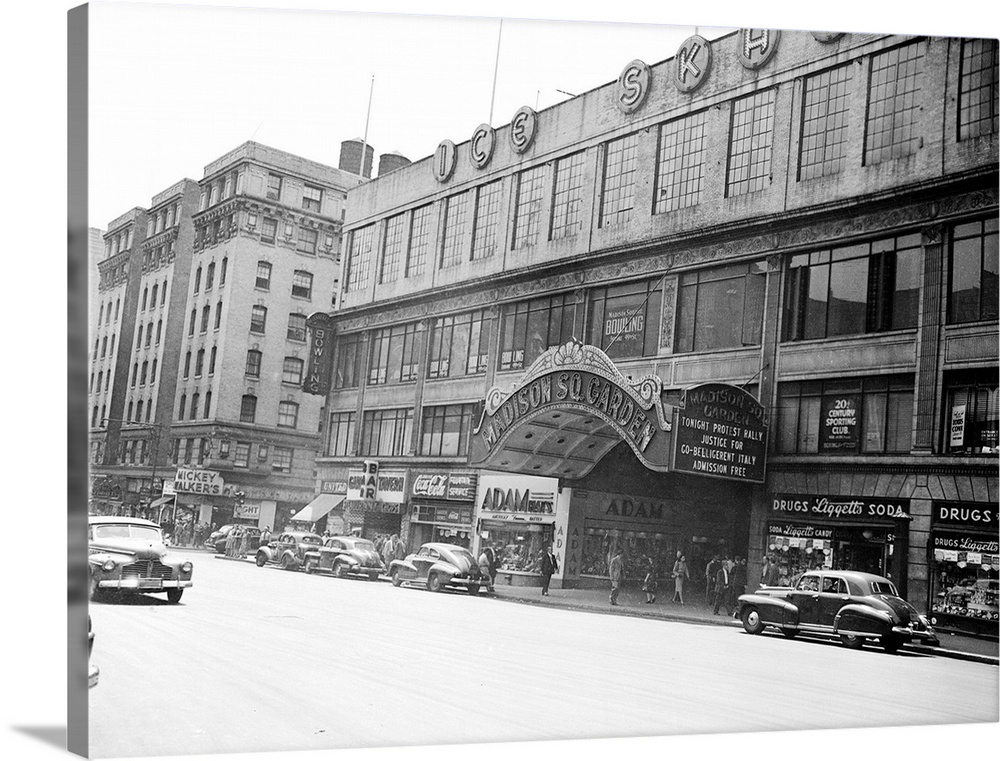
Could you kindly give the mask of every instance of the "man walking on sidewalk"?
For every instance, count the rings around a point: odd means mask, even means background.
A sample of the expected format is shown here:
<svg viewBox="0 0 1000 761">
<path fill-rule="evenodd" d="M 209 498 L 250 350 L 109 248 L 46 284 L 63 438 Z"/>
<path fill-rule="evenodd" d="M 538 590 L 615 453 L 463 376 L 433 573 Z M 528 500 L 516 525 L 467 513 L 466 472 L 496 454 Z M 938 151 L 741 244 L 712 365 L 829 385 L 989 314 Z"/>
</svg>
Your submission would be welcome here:
<svg viewBox="0 0 1000 761">
<path fill-rule="evenodd" d="M 546 544 L 542 551 L 540 561 L 540 567 L 542 579 L 542 587 L 541 594 L 548 597 L 548 592 L 550 581 L 552 576 L 558 568 L 558 562 L 554 554 L 551 550 L 550 545 Z"/>
<path fill-rule="evenodd" d="M 718 615 L 720 606 L 725 606 L 730 613 L 732 609 L 728 596 L 730 587 L 730 572 L 728 566 L 728 558 L 723 561 L 716 574 L 715 593 L 713 615 Z"/>
<path fill-rule="evenodd" d="M 609 574 L 611 582 L 610 605 L 617 606 L 617 600 L 624 575 L 624 568 L 620 548 L 616 548 L 613 553 L 609 566 Z"/>
</svg>

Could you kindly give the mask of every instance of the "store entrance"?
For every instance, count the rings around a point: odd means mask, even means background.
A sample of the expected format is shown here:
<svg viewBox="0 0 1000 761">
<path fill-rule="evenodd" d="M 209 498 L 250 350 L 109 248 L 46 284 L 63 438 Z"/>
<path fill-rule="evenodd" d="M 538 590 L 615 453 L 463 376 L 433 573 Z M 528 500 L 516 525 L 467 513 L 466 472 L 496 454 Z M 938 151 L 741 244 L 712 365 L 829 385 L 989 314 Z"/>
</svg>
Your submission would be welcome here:
<svg viewBox="0 0 1000 761">
<path fill-rule="evenodd" d="M 885 576 L 889 573 L 891 547 L 887 529 L 853 527 L 837 529 L 834 544 L 834 568 L 855 570 Z"/>
</svg>

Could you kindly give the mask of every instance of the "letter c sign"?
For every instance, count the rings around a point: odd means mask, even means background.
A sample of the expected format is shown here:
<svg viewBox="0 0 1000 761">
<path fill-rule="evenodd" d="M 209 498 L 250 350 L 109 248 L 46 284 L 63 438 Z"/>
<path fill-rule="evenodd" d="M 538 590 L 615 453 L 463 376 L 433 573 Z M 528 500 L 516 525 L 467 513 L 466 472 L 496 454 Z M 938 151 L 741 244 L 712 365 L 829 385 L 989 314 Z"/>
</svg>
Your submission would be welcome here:
<svg viewBox="0 0 1000 761">
<path fill-rule="evenodd" d="M 484 123 L 478 126 L 474 132 L 470 141 L 470 160 L 474 168 L 481 169 L 485 167 L 490 161 L 493 154 L 495 143 L 495 130 L 489 125 Z"/>
</svg>

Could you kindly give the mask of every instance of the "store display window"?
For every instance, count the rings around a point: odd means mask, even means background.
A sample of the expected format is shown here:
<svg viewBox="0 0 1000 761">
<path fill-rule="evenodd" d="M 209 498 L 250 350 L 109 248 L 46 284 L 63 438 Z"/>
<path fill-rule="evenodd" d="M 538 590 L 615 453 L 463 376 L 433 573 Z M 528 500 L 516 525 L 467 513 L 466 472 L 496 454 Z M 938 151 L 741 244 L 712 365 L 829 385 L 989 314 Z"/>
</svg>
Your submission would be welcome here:
<svg viewBox="0 0 1000 761">
<path fill-rule="evenodd" d="M 998 568 L 997 541 L 983 541 L 961 535 L 944 533 L 934 536 L 930 607 L 932 613 L 994 622 L 1000 619 L 998 611 Z M 969 551 L 970 547 L 980 550 L 985 548 L 993 552 Z"/>
<path fill-rule="evenodd" d="M 624 531 L 596 526 L 587 526 L 585 530 L 580 574 L 607 578 L 610 553 L 615 546 L 621 549 L 626 576 L 632 576 L 645 571 L 647 560 L 652 558 L 660 574 L 669 574 L 675 560 L 675 555 L 680 543 L 678 536 L 660 532 Z M 685 555 L 692 577 L 700 561 L 696 561 L 689 555 Z"/>
<path fill-rule="evenodd" d="M 793 536 L 776 533 L 769 535 L 767 544 L 768 556 L 778 565 L 778 575 L 777 586 L 791 586 L 795 577 L 808 570 L 821 569 L 832 569 L 834 565 L 832 530 L 821 531 L 822 537 Z"/>
<path fill-rule="evenodd" d="M 432 535 L 433 537 L 432 541 L 440 543 L 445 543 L 460 546 L 469 549 L 470 545 L 471 531 L 467 529 L 443 526 L 434 526 Z"/>
<path fill-rule="evenodd" d="M 500 522 L 483 521 L 481 548 L 488 546 L 493 548 L 497 557 L 497 567 L 499 571 L 513 571 L 531 573 L 540 573 L 540 554 L 544 546 L 553 542 L 553 524 L 533 524 L 514 526 Z"/>
</svg>

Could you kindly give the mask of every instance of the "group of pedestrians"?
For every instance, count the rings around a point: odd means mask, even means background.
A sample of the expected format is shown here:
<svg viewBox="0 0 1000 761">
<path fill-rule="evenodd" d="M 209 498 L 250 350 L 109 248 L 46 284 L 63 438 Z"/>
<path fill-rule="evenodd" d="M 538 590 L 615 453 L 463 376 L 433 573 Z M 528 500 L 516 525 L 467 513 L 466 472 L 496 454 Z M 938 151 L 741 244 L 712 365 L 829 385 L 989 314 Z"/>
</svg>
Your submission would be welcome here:
<svg viewBox="0 0 1000 761">
<path fill-rule="evenodd" d="M 731 614 L 735 611 L 737 598 L 744 593 L 747 583 L 747 567 L 745 558 L 715 555 L 705 568 L 705 604 L 712 607 L 716 616 L 723 607 Z M 692 576 L 684 553 L 678 550 L 670 572 L 674 594 L 669 602 L 685 605 L 685 589 Z M 626 574 L 622 548 L 616 547 L 609 552 L 608 568 L 611 590 L 609 601 L 612 606 L 617 606 L 621 590 Z M 651 557 L 645 561 L 641 588 L 645 595 L 645 604 L 655 603 L 659 585 L 659 571 L 655 559 Z"/>
<path fill-rule="evenodd" d="M 716 554 L 707 565 L 705 575 L 706 583 L 705 604 L 713 604 L 713 615 L 718 615 L 721 608 L 725 608 L 730 616 L 736 610 L 737 598 L 745 592 L 747 581 L 747 572 L 746 559 L 739 557 L 732 558 L 727 555 L 720 559 Z"/>
<path fill-rule="evenodd" d="M 235 526 L 227 535 L 225 543 L 225 556 L 242 559 L 246 557 L 249 551 L 250 537 L 250 532 L 245 526 Z"/>
<path fill-rule="evenodd" d="M 401 560 L 405 558 L 406 554 L 405 544 L 399 536 L 394 534 L 377 537 L 374 543 L 376 548 L 385 566 L 387 573 L 393 560 Z"/>
</svg>

